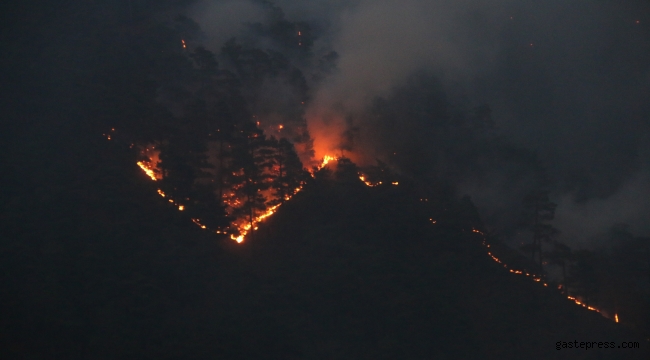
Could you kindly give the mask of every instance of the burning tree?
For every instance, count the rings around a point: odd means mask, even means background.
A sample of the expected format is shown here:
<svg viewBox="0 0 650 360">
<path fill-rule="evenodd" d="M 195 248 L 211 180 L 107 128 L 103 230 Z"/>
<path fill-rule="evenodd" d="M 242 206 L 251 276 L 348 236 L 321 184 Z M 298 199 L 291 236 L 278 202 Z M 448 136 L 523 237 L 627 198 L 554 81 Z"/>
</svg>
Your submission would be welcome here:
<svg viewBox="0 0 650 360">
<path fill-rule="evenodd" d="M 232 162 L 231 166 L 233 170 L 228 177 L 231 189 L 231 198 L 227 203 L 232 210 L 233 216 L 237 218 L 246 218 L 250 228 L 254 228 L 254 221 L 258 213 L 266 209 L 266 203 L 267 199 L 262 192 L 268 190 L 270 186 L 270 181 L 268 169 L 273 166 L 270 160 L 270 154 L 263 132 L 251 123 L 242 126 L 237 133 L 237 137 L 233 139 L 232 147 Z"/>
</svg>

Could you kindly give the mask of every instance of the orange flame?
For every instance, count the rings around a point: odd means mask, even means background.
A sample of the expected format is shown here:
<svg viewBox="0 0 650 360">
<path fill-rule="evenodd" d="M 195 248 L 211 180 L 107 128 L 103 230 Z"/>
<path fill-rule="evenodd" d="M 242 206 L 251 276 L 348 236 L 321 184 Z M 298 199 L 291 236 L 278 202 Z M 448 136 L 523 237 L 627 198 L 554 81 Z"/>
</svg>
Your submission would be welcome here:
<svg viewBox="0 0 650 360">
<path fill-rule="evenodd" d="M 523 270 L 509 269 L 509 272 L 515 274 L 524 275 L 528 277 L 532 277 L 533 281 L 542 283 L 544 287 L 548 287 L 548 283 L 542 281 L 543 277 L 530 273 Z M 567 296 L 567 299 L 573 301 L 577 305 L 581 306 L 589 310 L 594 311 L 599 313 L 601 311 L 594 307 L 586 305 L 576 298 L 572 296 Z M 505 264 L 499 259 L 495 256 L 489 251 L 487 253 L 496 263 L 503 264 L 504 268 L 508 268 L 507 264 Z M 490 248 L 490 244 L 486 243 L 486 238 L 483 238 L 483 244 L 486 248 Z M 472 229 L 472 232 L 480 234 L 484 236 L 484 233 L 476 229 Z M 615 315 L 616 322 L 618 322 L 618 317 L 619 316 Z M 562 288 L 561 284 L 558 289 Z"/>
<path fill-rule="evenodd" d="M 157 179 L 155 175 L 155 173 L 153 169 L 149 167 L 149 165 L 141 161 L 140 160 L 137 164 L 145 173 L 148 176 L 154 181 L 158 180 Z"/>
<path fill-rule="evenodd" d="M 252 222 L 248 222 L 239 226 L 237 226 L 239 230 L 239 235 L 231 234 L 230 238 L 238 243 L 242 243 L 246 235 L 252 230 L 258 230 L 258 224 L 262 222 L 274 214 L 281 205 L 282 204 L 277 204 L 267 209 L 261 214 L 255 217 Z M 303 189 L 302 185 L 295 189 L 292 195 L 285 196 L 285 200 L 289 200 L 292 196 L 296 194 Z"/>
</svg>

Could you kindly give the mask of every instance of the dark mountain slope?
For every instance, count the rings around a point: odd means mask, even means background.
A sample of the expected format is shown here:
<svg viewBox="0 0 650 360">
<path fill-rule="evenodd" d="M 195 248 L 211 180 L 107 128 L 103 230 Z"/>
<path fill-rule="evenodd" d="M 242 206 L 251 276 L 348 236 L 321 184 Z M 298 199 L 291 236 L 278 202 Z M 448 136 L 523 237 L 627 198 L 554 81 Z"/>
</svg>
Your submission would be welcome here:
<svg viewBox="0 0 650 360">
<path fill-rule="evenodd" d="M 331 358 L 392 359 L 499 358 L 503 359 L 590 358 L 645 358 L 648 344 L 641 342 L 643 350 L 555 350 L 556 341 L 640 341 L 634 334 L 592 312 L 580 308 L 540 284 L 507 273 L 487 256 L 480 244 L 482 237 L 460 229 L 476 221 L 455 210 L 453 202 L 438 200 L 424 207 L 408 185 L 369 188 L 352 178 L 336 181 L 320 179 L 309 184 L 242 245 L 200 230 L 182 213 L 169 206 L 134 164 L 134 156 L 100 137 L 95 141 L 71 144 L 67 150 L 42 156 L 43 167 L 24 168 L 11 174 L 16 187 L 7 193 L 2 212 L 1 295 L 3 314 L 0 325 L 4 358 L 29 359 L 216 359 L 324 359 Z M 432 215 L 440 220 L 435 226 L 428 220 Z"/>
<path fill-rule="evenodd" d="M 249 299 L 248 311 L 256 309 L 262 314 L 273 313 L 276 323 L 291 326 L 296 333 L 289 337 L 299 358 L 503 358 L 643 358 L 642 351 L 617 349 L 556 350 L 556 341 L 626 341 L 637 337 L 596 313 L 578 307 L 548 287 L 510 274 L 489 258 L 480 244 L 482 237 L 457 229 L 431 224 L 417 201 L 411 201 L 409 191 L 398 188 L 366 188 L 361 184 L 317 184 L 301 193 L 260 230 L 260 239 L 250 242 L 239 249 L 242 267 L 252 272 L 251 276 L 262 291 Z M 263 333 L 252 331 L 251 336 L 263 337 Z"/>
</svg>

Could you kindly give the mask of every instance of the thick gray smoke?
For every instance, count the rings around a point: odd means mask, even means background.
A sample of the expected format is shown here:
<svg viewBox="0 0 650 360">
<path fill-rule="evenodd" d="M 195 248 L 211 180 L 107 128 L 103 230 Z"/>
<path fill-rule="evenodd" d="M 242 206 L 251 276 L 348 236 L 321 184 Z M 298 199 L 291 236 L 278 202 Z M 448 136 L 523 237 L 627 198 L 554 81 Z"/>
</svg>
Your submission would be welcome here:
<svg viewBox="0 0 650 360">
<path fill-rule="evenodd" d="M 632 231 L 640 235 L 650 235 L 648 196 L 650 192 L 650 6 L 647 2 L 556 0 L 545 1 L 521 0 L 358 0 L 354 1 L 324 0 L 300 1 L 278 0 L 274 3 L 283 10 L 288 20 L 310 22 L 317 36 L 313 49 L 334 49 L 339 55 L 337 71 L 313 88 L 307 116 L 319 152 L 319 136 L 335 138 L 345 126 L 350 114 L 363 114 L 377 97 L 390 98 L 393 89 L 407 86 L 414 73 L 434 74 L 447 91 L 452 103 L 489 104 L 499 133 L 514 144 L 536 151 L 554 182 L 553 199 L 559 204 L 555 224 L 562 231 L 564 240 L 573 244 L 586 243 L 616 223 L 629 223 Z M 215 50 L 228 38 L 242 33 L 245 23 L 265 21 L 264 1 L 205 1 L 196 5 L 189 14 L 200 23 Z M 516 216 L 508 212 L 518 200 L 521 181 L 505 175 L 491 174 L 480 182 L 462 181 L 463 190 L 469 193 L 487 218 L 507 225 L 510 220 L 497 218 Z M 367 129 L 359 122 L 359 138 L 373 139 L 380 122 Z"/>
</svg>

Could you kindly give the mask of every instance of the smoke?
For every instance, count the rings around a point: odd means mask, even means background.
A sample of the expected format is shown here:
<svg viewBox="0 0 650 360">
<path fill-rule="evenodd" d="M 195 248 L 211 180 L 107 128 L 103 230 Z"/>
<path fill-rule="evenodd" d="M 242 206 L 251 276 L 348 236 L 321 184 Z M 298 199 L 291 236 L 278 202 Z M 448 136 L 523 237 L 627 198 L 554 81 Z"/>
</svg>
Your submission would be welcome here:
<svg viewBox="0 0 650 360">
<path fill-rule="evenodd" d="M 343 12 L 336 21 L 339 26 L 338 36 L 333 41 L 332 47 L 341 54 L 338 75 L 321 89 L 320 100 L 328 102 L 344 101 L 351 108 L 357 107 L 378 95 L 384 95 L 393 87 L 401 83 L 405 78 L 422 69 L 437 69 L 455 75 L 462 75 L 469 78 L 475 70 L 471 65 L 473 54 L 481 45 L 466 32 L 452 30 L 465 28 L 463 22 L 472 21 L 461 16 L 466 10 L 466 2 L 450 1 L 435 2 L 411 0 L 397 2 L 393 1 L 364 1 Z M 484 49 L 485 53 L 490 53 L 490 49 Z"/>
<path fill-rule="evenodd" d="M 205 36 L 205 46 L 217 54 L 226 41 L 235 36 L 240 35 L 245 29 L 247 24 L 262 21 L 266 18 L 266 13 L 265 9 L 252 1 L 225 0 L 221 1 L 199 1 L 187 10 L 187 15 L 199 24 Z"/>
<path fill-rule="evenodd" d="M 583 247 L 594 246 L 607 246 L 608 235 L 613 225 L 618 223 L 631 225 L 629 229 L 632 234 L 647 235 L 650 231 L 647 219 L 650 212 L 650 204 L 647 200 L 650 196 L 650 173 L 645 170 L 635 174 L 624 182 L 613 195 L 605 198 L 595 198 L 582 202 L 575 202 L 570 194 L 564 194 L 559 198 L 555 224 L 559 228 L 563 230 L 563 237 L 566 241 Z"/>
<path fill-rule="evenodd" d="M 401 127 L 384 118 L 370 116 L 379 98 L 388 102 L 397 101 L 396 91 L 411 89 L 414 73 L 436 78 L 451 107 L 449 114 L 454 120 L 454 111 L 489 103 L 500 136 L 513 146 L 535 151 L 554 182 L 552 193 L 559 205 L 555 219 L 565 241 L 580 244 L 618 222 L 628 222 L 639 234 L 647 235 L 650 230 L 644 221 L 650 209 L 639 199 L 650 191 L 646 167 L 650 158 L 642 145 L 650 140 L 650 30 L 650 5 L 641 1 L 618 2 L 614 1 L 587 2 L 583 1 L 445 0 L 434 1 L 416 0 L 297 1 L 279 0 L 274 2 L 291 21 L 307 21 L 315 32 L 314 53 L 334 50 L 339 54 L 336 71 L 317 82 L 310 82 L 310 99 L 306 113 L 317 157 L 336 151 L 344 141 L 341 135 L 355 128 L 357 149 L 368 149 L 368 154 L 353 154 L 360 159 L 389 158 L 399 144 L 390 142 L 382 134 L 391 133 L 416 154 L 435 159 L 437 148 L 429 143 L 430 137 L 418 135 L 418 127 L 424 123 L 397 114 Z M 483 175 L 457 179 L 463 191 L 469 193 L 486 216 L 505 227 L 516 214 L 520 195 L 529 182 L 529 175 L 501 169 L 537 165 L 506 161 L 497 166 L 495 162 L 473 164 L 494 169 L 481 171 Z M 265 21 L 267 1 L 202 1 L 190 13 L 200 24 L 216 50 L 226 38 L 242 34 L 246 23 Z M 400 98 L 400 110 L 411 105 L 415 117 L 426 103 Z"/>
</svg>

